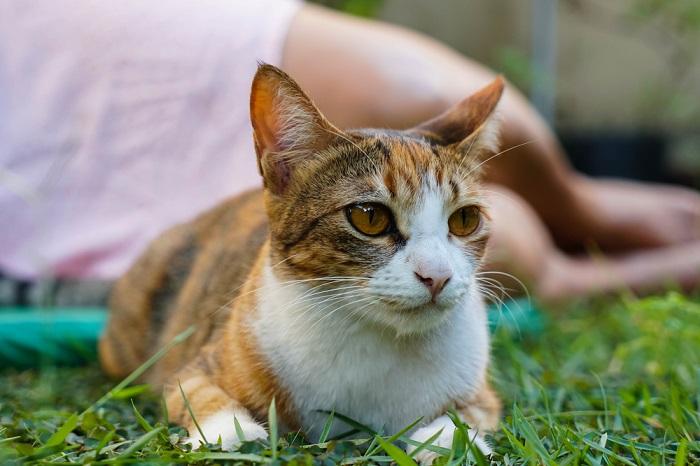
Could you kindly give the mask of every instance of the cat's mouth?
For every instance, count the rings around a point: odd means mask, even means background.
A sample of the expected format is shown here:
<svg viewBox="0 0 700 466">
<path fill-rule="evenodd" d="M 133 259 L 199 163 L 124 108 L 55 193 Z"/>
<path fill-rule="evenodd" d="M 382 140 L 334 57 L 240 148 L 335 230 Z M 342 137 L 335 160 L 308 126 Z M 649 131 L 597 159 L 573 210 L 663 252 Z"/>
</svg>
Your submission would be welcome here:
<svg viewBox="0 0 700 466">
<path fill-rule="evenodd" d="M 392 311 L 408 314 L 413 314 L 433 312 L 444 312 L 453 307 L 454 303 L 441 300 L 438 301 L 430 300 L 414 303 L 407 302 L 406 300 L 382 296 L 378 299 Z"/>
<path fill-rule="evenodd" d="M 407 302 L 407 300 L 401 300 L 384 297 L 377 300 L 380 305 L 376 312 L 370 314 L 370 319 L 384 328 L 391 328 L 401 335 L 413 335 L 422 334 L 441 325 L 448 320 L 454 305 L 447 305 L 441 302 L 435 303 L 429 300 L 420 302 Z"/>
</svg>

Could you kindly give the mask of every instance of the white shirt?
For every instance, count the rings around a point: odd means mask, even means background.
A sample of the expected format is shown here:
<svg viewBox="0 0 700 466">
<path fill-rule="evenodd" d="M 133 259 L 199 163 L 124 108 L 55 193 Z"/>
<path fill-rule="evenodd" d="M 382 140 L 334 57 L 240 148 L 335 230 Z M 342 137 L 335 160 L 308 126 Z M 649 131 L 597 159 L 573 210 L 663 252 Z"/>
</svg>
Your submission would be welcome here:
<svg viewBox="0 0 700 466">
<path fill-rule="evenodd" d="M 112 279 L 123 273 L 154 237 L 172 225 L 187 220 L 225 198 L 259 184 L 249 118 L 249 89 L 258 60 L 279 65 L 287 28 L 301 4 L 295 0 L 170 0 L 166 1 L 6 0 L 0 3 L 0 271 L 18 278 L 32 279 L 42 276 Z"/>
</svg>

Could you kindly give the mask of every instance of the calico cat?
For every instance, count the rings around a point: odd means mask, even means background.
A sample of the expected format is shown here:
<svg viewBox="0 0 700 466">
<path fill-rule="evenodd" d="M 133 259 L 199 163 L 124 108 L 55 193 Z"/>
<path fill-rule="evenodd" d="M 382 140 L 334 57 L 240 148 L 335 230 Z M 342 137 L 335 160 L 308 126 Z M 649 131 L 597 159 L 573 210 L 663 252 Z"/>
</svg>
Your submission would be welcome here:
<svg viewBox="0 0 700 466">
<path fill-rule="evenodd" d="M 103 369 L 112 376 L 125 376 L 192 323 L 197 331 L 184 343 L 175 347 L 150 370 L 147 381 L 164 387 L 170 418 L 188 428 L 195 448 L 202 440 L 182 400 L 181 385 L 207 440 L 231 448 L 240 442 L 234 427 L 234 417 L 248 440 L 268 436 L 262 424 L 274 396 L 280 420 L 287 429 L 303 429 L 311 438 L 318 436 L 327 415 L 318 410 L 332 410 L 392 434 L 422 416 L 425 421 L 411 436 L 421 442 L 443 429 L 435 444 L 450 447 L 454 426 L 445 413 L 453 407 L 473 429 L 480 449 L 490 451 L 481 434 L 497 425 L 501 405 L 487 382 L 489 343 L 485 307 L 475 279 L 487 243 L 489 218 L 480 193 L 479 170 L 485 155 L 493 152 L 497 145 L 495 110 L 505 86 L 500 78 L 439 116 L 407 131 L 368 129 L 342 131 L 331 124 L 290 77 L 271 65 L 260 65 L 252 85 L 251 114 L 258 164 L 265 188 L 233 198 L 186 224 L 176 226 L 161 236 L 116 285 L 111 298 L 111 317 L 99 345 Z M 418 459 L 427 462 L 435 456 L 424 449 Z"/>
</svg>

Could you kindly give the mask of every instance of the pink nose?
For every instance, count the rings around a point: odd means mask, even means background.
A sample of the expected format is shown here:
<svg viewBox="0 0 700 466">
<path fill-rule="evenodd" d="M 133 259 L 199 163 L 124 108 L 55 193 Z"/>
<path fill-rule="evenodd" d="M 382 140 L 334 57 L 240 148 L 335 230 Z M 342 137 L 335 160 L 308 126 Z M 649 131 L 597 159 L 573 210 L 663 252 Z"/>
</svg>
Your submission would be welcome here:
<svg viewBox="0 0 700 466">
<path fill-rule="evenodd" d="M 424 276 L 418 273 L 419 272 L 414 272 L 419 281 L 425 285 L 431 293 L 432 297 L 432 301 L 434 302 L 439 293 L 442 291 L 451 278 L 451 274 L 447 272 L 439 273 L 435 273 L 429 274 L 432 276 Z"/>
</svg>

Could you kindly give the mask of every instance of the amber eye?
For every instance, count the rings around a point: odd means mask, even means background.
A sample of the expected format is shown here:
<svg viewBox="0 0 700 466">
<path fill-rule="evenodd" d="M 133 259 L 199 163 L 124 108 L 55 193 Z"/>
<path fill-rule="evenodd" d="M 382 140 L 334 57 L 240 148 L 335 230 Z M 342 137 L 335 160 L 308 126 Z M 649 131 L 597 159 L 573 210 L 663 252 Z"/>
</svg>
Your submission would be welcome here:
<svg viewBox="0 0 700 466">
<path fill-rule="evenodd" d="M 457 209 L 449 218 L 448 223 L 449 229 L 452 234 L 458 236 L 467 236 L 475 232 L 481 223 L 481 216 L 480 209 L 475 206 L 468 206 Z"/>
<path fill-rule="evenodd" d="M 392 216 L 390 211 L 386 206 L 375 203 L 364 203 L 350 206 L 347 209 L 347 217 L 352 226 L 360 232 L 369 236 L 377 236 L 388 232 L 392 225 Z"/>
</svg>

